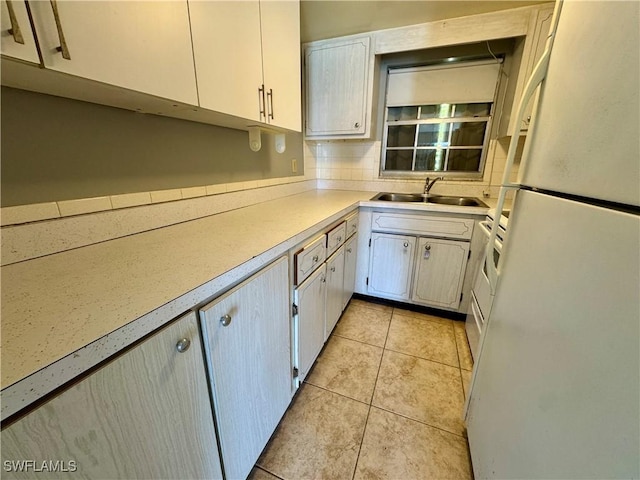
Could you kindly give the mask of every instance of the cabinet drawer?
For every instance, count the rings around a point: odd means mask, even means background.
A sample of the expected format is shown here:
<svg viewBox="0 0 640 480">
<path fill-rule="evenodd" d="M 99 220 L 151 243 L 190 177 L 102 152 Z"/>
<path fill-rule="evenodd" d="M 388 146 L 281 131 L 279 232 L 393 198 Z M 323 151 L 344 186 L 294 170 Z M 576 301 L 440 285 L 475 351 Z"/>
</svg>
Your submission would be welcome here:
<svg viewBox="0 0 640 480">
<path fill-rule="evenodd" d="M 374 212 L 372 218 L 372 231 L 395 233 L 402 233 L 461 239 L 470 239 L 472 235 L 475 220 L 462 218 L 421 215 L 386 213 Z"/>
<path fill-rule="evenodd" d="M 310 243 L 297 253 L 294 255 L 295 271 L 295 284 L 298 285 L 303 281 L 319 266 L 323 263 L 327 256 L 325 247 L 327 235 L 322 235 Z"/>
<path fill-rule="evenodd" d="M 346 233 L 348 239 L 350 237 L 357 232 L 358 226 L 359 217 L 357 212 L 346 218 Z"/>
<path fill-rule="evenodd" d="M 346 238 L 346 222 L 342 222 L 342 223 L 330 231 L 327 235 L 327 257 L 337 250 L 344 242 Z"/>
</svg>

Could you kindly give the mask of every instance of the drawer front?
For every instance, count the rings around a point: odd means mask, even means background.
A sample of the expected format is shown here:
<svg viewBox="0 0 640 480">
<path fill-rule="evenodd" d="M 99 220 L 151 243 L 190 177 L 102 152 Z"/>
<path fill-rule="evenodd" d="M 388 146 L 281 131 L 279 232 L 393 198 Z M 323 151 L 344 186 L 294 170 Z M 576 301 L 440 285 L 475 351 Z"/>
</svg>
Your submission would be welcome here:
<svg viewBox="0 0 640 480">
<path fill-rule="evenodd" d="M 343 244 L 346 239 L 346 222 L 342 222 L 342 223 L 330 231 L 327 235 L 327 257 L 333 253 Z"/>
<path fill-rule="evenodd" d="M 474 224 L 474 220 L 470 219 L 451 217 L 444 217 L 423 215 L 401 214 L 374 212 L 372 218 L 372 231 L 395 233 L 404 233 L 418 235 L 424 235 L 460 239 L 470 239 L 472 235 Z"/>
<path fill-rule="evenodd" d="M 303 281 L 318 267 L 323 263 L 327 256 L 325 247 L 327 235 L 322 235 L 306 246 L 294 256 L 296 280 L 295 278 L 295 284 L 298 285 Z"/>
<path fill-rule="evenodd" d="M 350 237 L 357 232 L 358 226 L 359 217 L 357 212 L 349 216 L 346 220 L 346 235 L 348 239 Z"/>
</svg>

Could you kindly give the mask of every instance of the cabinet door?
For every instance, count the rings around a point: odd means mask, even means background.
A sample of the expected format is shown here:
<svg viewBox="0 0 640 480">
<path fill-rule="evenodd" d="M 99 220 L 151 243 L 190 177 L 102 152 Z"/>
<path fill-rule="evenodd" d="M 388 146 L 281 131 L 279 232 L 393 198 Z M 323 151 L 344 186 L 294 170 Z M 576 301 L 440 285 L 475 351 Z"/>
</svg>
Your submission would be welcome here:
<svg viewBox="0 0 640 480">
<path fill-rule="evenodd" d="M 260 1 L 197 1 L 190 0 L 189 9 L 200 106 L 204 108 L 260 122 L 266 122 L 266 117 L 260 113 L 264 107 L 263 103 L 264 98 L 260 89 L 263 83 L 262 58 L 260 24 Z"/>
<path fill-rule="evenodd" d="M 371 295 L 401 300 L 408 300 L 410 296 L 410 288 L 414 254 L 416 243 L 416 237 L 378 233 L 372 233 L 371 240 L 368 291 Z"/>
<path fill-rule="evenodd" d="M 325 329 L 324 340 L 326 341 L 341 315 L 343 308 L 343 295 L 344 277 L 345 255 L 345 247 L 341 246 L 327 261 L 327 279 Z"/>
<path fill-rule="evenodd" d="M 101 82 L 190 104 L 197 105 L 197 97 L 187 2 L 130 1 L 126 2 L 94 1 L 57 1 L 59 23 L 71 59 L 65 59 L 58 50 L 61 43 L 51 2 L 30 2 L 45 67 L 54 70 Z"/>
<path fill-rule="evenodd" d="M 64 468 L 71 469 L 70 460 L 75 462 L 76 472 L 42 472 L 35 477 L 47 478 L 222 478 L 214 426 L 196 317 L 195 313 L 189 313 L 34 411 L 2 431 L 3 478 L 35 478 L 33 470 L 20 472 L 6 470 L 7 462 L 31 459 L 40 467 L 43 461 L 65 461 Z M 190 340 L 189 348 L 180 353 L 176 347 L 181 338 Z"/>
<path fill-rule="evenodd" d="M 294 292 L 294 301 L 298 308 L 297 321 L 297 363 L 299 371 L 298 381 L 302 382 L 310 370 L 324 343 L 326 290 L 326 262 L 300 285 Z"/>
<path fill-rule="evenodd" d="M 367 129 L 367 102 L 369 75 L 369 55 L 370 41 L 368 36 L 346 41 L 324 42 L 306 48 L 305 55 L 306 126 L 305 131 L 308 137 L 320 136 L 363 135 Z"/>
<path fill-rule="evenodd" d="M 25 1 L 10 1 L 2 0 L 0 3 L 0 10 L 1 53 L 3 55 L 34 63 L 40 63 L 33 33 L 27 12 Z"/>
<path fill-rule="evenodd" d="M 292 378 L 290 340 L 290 321 L 288 293 L 288 262 L 285 257 L 264 269 L 220 298 L 205 306 L 200 312 L 223 462 L 226 479 L 246 478 L 282 417 L 292 398 Z"/>
<path fill-rule="evenodd" d="M 460 296 L 467 264 L 470 243 L 466 242 L 434 239 L 430 238 L 420 238 L 418 243 L 412 299 L 415 302 L 432 306 L 450 309 L 457 309 L 460 303 Z"/>
<path fill-rule="evenodd" d="M 357 261 L 357 241 L 358 235 L 354 234 L 345 244 L 345 254 L 344 281 L 343 290 L 342 309 L 344 310 L 355 290 L 356 267 Z"/>
<path fill-rule="evenodd" d="M 260 8 L 263 70 L 266 93 L 268 120 L 272 125 L 300 132 L 301 128 L 301 95 L 300 40 L 300 8 L 299 1 L 260 1 Z"/>
<path fill-rule="evenodd" d="M 536 65 L 544 52 L 545 47 L 548 34 L 550 29 L 553 12 L 553 8 L 545 8 L 538 12 L 533 41 L 533 44 L 527 68 L 527 73 L 525 79 L 525 83 L 529 79 Z M 535 96 L 528 103 L 520 128 L 524 131 L 528 130 L 531 121 L 533 109 L 535 102 Z"/>
</svg>

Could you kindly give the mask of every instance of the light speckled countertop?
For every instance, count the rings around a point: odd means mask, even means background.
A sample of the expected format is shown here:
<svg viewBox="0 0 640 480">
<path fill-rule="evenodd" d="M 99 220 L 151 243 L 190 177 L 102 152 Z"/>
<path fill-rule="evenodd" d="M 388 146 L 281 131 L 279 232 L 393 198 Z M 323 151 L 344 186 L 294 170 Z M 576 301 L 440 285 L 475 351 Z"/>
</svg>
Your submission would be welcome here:
<svg viewBox="0 0 640 480">
<path fill-rule="evenodd" d="M 264 264 L 285 253 L 319 229 L 325 228 L 358 206 L 396 208 L 482 215 L 487 209 L 435 205 L 393 204 L 367 201 L 375 194 L 370 192 L 318 190 L 282 198 L 200 219 L 7 266 L 2 268 L 2 381 L 3 419 L 129 344 L 258 269 Z M 5 411 L 6 402 L 13 405 Z"/>
</svg>

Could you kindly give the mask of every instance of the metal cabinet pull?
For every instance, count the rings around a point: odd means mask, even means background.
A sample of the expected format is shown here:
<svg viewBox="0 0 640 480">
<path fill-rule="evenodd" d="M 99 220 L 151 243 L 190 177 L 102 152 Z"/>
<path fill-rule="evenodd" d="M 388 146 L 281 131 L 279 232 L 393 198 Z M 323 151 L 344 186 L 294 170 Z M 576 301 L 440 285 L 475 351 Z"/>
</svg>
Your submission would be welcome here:
<svg viewBox="0 0 640 480">
<path fill-rule="evenodd" d="M 358 128 L 360 127 L 360 123 L 358 122 L 357 121 L 354 125 L 354 128 Z"/>
<path fill-rule="evenodd" d="M 261 120 L 264 116 L 266 120 L 266 112 L 265 93 L 264 84 L 263 84 L 258 88 L 259 98 L 259 111 L 260 118 Z"/>
<path fill-rule="evenodd" d="M 269 99 L 269 103 L 270 111 L 268 115 L 273 121 L 274 117 L 273 98 L 273 91 L 271 88 L 267 94 L 267 98 Z"/>
<path fill-rule="evenodd" d="M 427 251 L 430 251 L 431 247 L 431 245 L 427 244 L 425 247 L 426 252 Z"/>
<path fill-rule="evenodd" d="M 326 278 L 323 274 L 321 278 L 322 279 L 320 279 L 322 283 L 325 283 L 326 282 Z"/>
<path fill-rule="evenodd" d="M 190 340 L 186 338 L 183 338 L 178 341 L 176 345 L 176 349 L 179 353 L 183 353 L 187 351 L 189 348 L 191 344 Z"/>
<path fill-rule="evenodd" d="M 230 325 L 232 319 L 230 315 L 226 314 L 220 318 L 220 322 L 224 328 L 229 325 Z"/>
<path fill-rule="evenodd" d="M 405 241 L 403 245 L 406 249 L 407 247 L 408 249 L 409 243 Z"/>
<path fill-rule="evenodd" d="M 8 10 L 11 27 L 7 32 L 12 35 L 15 42 L 21 44 L 25 44 L 17 18 L 11 0 L 6 0 L 6 4 Z"/>
<path fill-rule="evenodd" d="M 57 31 L 60 43 L 60 46 L 55 49 L 61 53 L 63 58 L 69 60 L 71 59 L 69 52 L 64 35 L 61 23 L 57 4 L 57 0 L 50 0 L 50 2 L 55 20 L 56 24 Z"/>
<path fill-rule="evenodd" d="M 330 270 L 331 272 L 335 272 L 336 271 L 336 267 L 334 266 L 332 266 Z"/>
<path fill-rule="evenodd" d="M 314 255 L 312 259 L 313 263 L 317 263 L 319 259 L 318 255 Z"/>
<path fill-rule="evenodd" d="M 338 243 L 342 241 L 342 237 L 340 235 L 338 238 L 337 236 L 337 241 Z"/>
<path fill-rule="evenodd" d="M 347 248 L 347 252 L 350 253 L 352 253 L 352 249 L 351 248 Z"/>
</svg>

